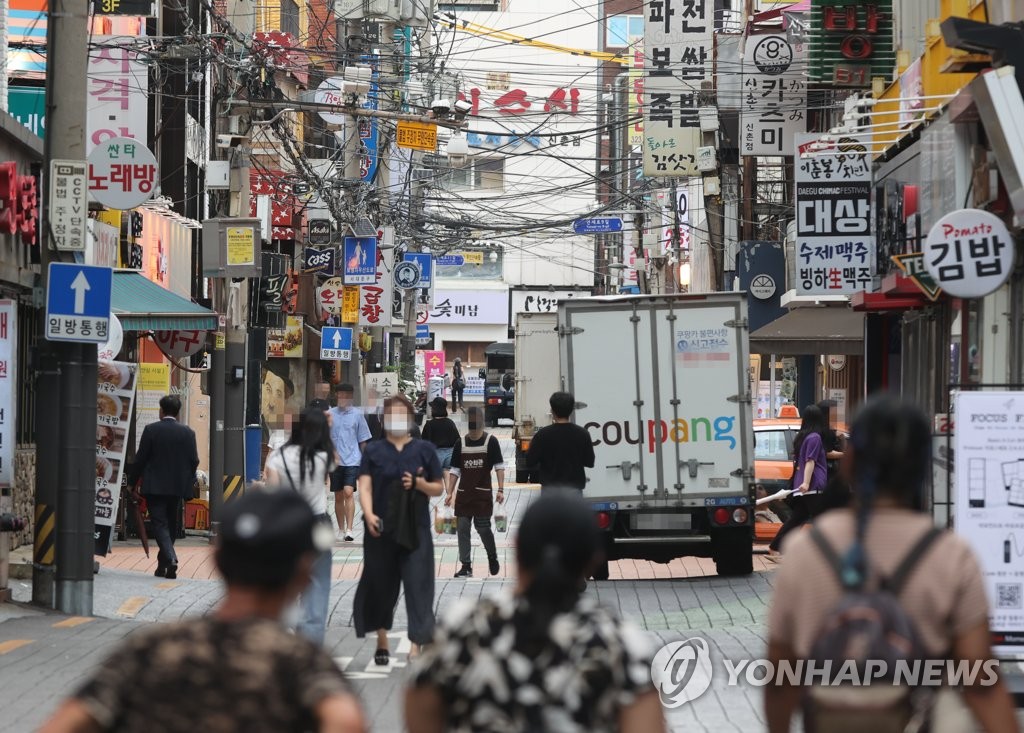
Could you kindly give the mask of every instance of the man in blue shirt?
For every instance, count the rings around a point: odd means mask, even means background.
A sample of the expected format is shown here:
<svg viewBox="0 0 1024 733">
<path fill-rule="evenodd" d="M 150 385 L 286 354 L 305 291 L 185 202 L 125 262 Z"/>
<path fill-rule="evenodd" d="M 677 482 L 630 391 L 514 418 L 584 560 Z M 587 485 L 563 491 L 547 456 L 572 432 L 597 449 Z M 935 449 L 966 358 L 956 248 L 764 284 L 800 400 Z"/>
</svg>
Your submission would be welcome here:
<svg viewBox="0 0 1024 733">
<path fill-rule="evenodd" d="M 337 406 L 329 411 L 331 422 L 330 430 L 338 461 L 338 467 L 331 473 L 330 490 L 335 494 L 335 510 L 340 536 L 346 541 L 352 541 L 355 508 L 354 495 L 363 448 L 372 437 L 363 413 L 353 405 L 354 393 L 353 385 L 343 384 L 337 388 Z"/>
</svg>

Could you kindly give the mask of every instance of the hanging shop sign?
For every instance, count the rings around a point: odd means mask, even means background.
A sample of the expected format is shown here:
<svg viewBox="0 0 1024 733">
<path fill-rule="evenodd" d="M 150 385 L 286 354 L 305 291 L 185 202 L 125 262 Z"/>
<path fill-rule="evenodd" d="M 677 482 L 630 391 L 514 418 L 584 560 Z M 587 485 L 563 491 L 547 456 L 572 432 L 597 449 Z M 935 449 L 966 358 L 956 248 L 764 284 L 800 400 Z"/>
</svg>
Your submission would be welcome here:
<svg viewBox="0 0 1024 733">
<path fill-rule="evenodd" d="M 343 323 L 355 323 L 358 321 L 360 298 L 360 286 L 344 286 L 341 299 L 341 319 Z"/>
<path fill-rule="evenodd" d="M 206 331 L 196 330 L 171 330 L 169 331 L 157 331 L 154 335 L 154 339 L 161 351 L 169 358 L 176 361 L 189 357 L 199 352 L 203 347 L 206 341 Z"/>
<path fill-rule="evenodd" d="M 910 253 L 912 254 L 897 255 L 890 257 L 903 274 L 908 278 L 933 302 L 938 298 L 942 291 L 925 267 L 923 253 Z"/>
<path fill-rule="evenodd" d="M 88 94 L 86 120 L 86 153 L 90 154 L 96 146 L 115 138 L 130 138 L 144 145 L 147 139 L 149 92 L 149 66 L 141 60 L 138 52 L 124 47 L 122 36 L 94 36 L 91 40 L 91 48 L 87 68 L 87 84 Z M 112 3 L 118 0 L 100 0 L 100 2 Z"/>
<path fill-rule="evenodd" d="M 157 181 L 157 162 L 152 152 L 142 143 L 131 138 L 116 137 L 96 146 L 88 156 L 89 178 L 89 192 L 93 199 L 109 208 L 123 211 L 140 206 L 152 197 Z"/>
<path fill-rule="evenodd" d="M 813 145 L 820 135 L 796 135 L 795 181 L 796 185 L 796 290 L 798 295 L 846 295 L 871 288 L 875 272 L 875 244 L 871 229 L 871 171 L 868 136 L 842 137 L 831 147 L 822 151 Z"/>
<path fill-rule="evenodd" d="M 336 271 L 335 261 L 336 261 L 337 250 L 333 248 L 306 247 L 304 251 L 304 264 L 303 273 L 317 273 L 328 276 L 333 276 Z"/>
<path fill-rule="evenodd" d="M 994 214 L 978 209 L 962 209 L 945 215 L 933 226 L 923 244 L 924 265 L 936 284 L 951 295 L 960 298 L 980 298 L 992 293 L 1004 284 L 1012 271 L 1015 257 L 1014 242 L 1005 224 Z"/>
<path fill-rule="evenodd" d="M 344 286 L 340 277 L 334 277 L 325 281 L 321 286 L 317 288 L 317 301 L 321 310 L 331 315 L 338 315 L 342 314 Z"/>
<path fill-rule="evenodd" d="M 714 3 L 698 2 L 683 3 L 675 9 L 670 2 L 651 2 L 646 5 L 644 45 L 644 91 L 645 95 L 643 149 L 643 172 L 645 176 L 682 177 L 700 175 L 696 164 L 697 150 L 702 144 L 703 134 L 700 128 L 698 109 L 702 83 L 710 79 L 713 55 Z"/>
<path fill-rule="evenodd" d="M 146 17 L 157 17 L 156 5 L 150 0 L 93 0 L 92 5 L 94 14 L 98 16 L 107 15 L 137 16 Z"/>
<path fill-rule="evenodd" d="M 360 294 L 358 323 L 362 326 L 375 326 L 388 327 L 392 325 L 392 310 L 393 284 L 392 279 L 394 244 L 394 227 L 384 227 L 379 231 L 375 283 L 362 285 L 359 290 Z"/>
<path fill-rule="evenodd" d="M 810 22 L 809 79 L 812 83 L 822 83 L 840 87 L 859 88 L 870 88 L 873 76 L 891 79 L 896 65 L 896 56 L 893 41 L 893 0 L 878 0 L 874 2 L 860 3 L 841 0 L 811 0 Z"/>
<path fill-rule="evenodd" d="M 794 135 L 807 132 L 807 88 L 804 74 L 806 63 L 805 47 L 791 44 L 785 35 L 774 34 L 747 38 L 748 52 L 743 59 L 743 90 L 741 112 L 741 154 L 745 156 L 793 156 Z"/>
</svg>

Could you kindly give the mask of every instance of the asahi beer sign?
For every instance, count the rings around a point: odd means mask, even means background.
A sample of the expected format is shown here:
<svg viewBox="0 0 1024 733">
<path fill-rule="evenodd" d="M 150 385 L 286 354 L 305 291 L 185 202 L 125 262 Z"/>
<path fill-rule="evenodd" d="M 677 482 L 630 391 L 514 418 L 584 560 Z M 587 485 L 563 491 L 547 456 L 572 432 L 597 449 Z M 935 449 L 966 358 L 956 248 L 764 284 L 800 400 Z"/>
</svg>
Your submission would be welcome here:
<svg viewBox="0 0 1024 733">
<path fill-rule="evenodd" d="M 743 92 L 741 112 L 741 154 L 747 156 L 789 156 L 794 154 L 794 135 L 807 131 L 807 88 L 804 73 L 806 61 L 805 46 L 791 44 L 786 35 L 753 36 L 747 39 L 747 53 L 743 62 Z"/>
<path fill-rule="evenodd" d="M 843 137 L 834 145 L 826 147 L 816 144 L 820 135 L 796 135 L 795 179 L 796 183 L 796 292 L 802 295 L 847 295 L 871 288 L 875 270 L 874 238 L 871 234 L 871 168 L 867 136 Z"/>
<path fill-rule="evenodd" d="M 713 57 L 714 3 L 703 0 L 651 0 L 646 6 L 644 60 L 645 78 L 643 168 L 644 176 L 680 177 L 700 175 L 695 161 L 697 149 L 702 143 L 698 111 L 702 83 L 710 79 Z"/>
</svg>

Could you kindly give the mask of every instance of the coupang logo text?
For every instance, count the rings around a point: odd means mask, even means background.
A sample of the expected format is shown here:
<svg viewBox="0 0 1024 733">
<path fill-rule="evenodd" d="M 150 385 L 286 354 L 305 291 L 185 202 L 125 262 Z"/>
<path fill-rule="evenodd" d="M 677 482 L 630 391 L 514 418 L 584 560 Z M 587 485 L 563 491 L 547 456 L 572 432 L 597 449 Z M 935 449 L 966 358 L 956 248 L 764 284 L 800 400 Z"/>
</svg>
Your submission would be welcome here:
<svg viewBox="0 0 1024 733">
<path fill-rule="evenodd" d="M 737 443 L 734 431 L 736 417 L 719 416 L 715 418 L 700 417 L 689 419 L 630 421 L 611 421 L 603 423 L 589 422 L 583 425 L 591 436 L 593 445 L 617 445 L 624 442 L 631 445 L 645 444 L 649 452 L 654 453 L 655 447 L 670 441 L 674 443 L 727 442 L 730 450 L 735 449 Z"/>
</svg>

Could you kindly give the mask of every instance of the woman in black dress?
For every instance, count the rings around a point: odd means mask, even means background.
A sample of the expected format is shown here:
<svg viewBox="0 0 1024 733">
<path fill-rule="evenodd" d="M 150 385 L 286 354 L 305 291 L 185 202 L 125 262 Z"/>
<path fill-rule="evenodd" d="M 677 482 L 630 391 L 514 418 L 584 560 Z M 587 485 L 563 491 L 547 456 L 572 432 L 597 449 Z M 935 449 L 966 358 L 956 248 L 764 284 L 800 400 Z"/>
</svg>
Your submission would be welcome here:
<svg viewBox="0 0 1024 733">
<path fill-rule="evenodd" d="M 377 665 L 387 665 L 390 657 L 387 632 L 391 629 L 400 588 L 404 587 L 408 620 L 408 637 L 413 645 L 412 655 L 417 655 L 420 646 L 431 641 L 434 631 L 433 599 L 435 571 L 428 498 L 439 496 L 443 491 L 442 472 L 433 444 L 411 437 L 414 424 L 414 407 L 403 395 L 384 400 L 383 423 L 384 439 L 369 442 L 364 450 L 358 478 L 359 498 L 365 523 L 363 572 L 355 596 L 353 614 L 357 637 L 363 639 L 368 631 L 376 631 L 378 641 L 374 660 Z"/>
</svg>

